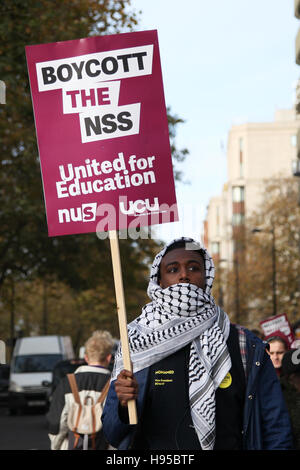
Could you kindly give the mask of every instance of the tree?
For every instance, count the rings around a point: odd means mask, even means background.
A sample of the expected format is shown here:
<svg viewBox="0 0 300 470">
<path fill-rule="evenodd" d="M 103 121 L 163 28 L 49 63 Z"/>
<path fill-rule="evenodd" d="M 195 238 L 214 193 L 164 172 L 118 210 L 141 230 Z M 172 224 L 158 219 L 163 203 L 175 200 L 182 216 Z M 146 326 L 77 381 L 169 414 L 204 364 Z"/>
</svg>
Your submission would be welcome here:
<svg viewBox="0 0 300 470">
<path fill-rule="evenodd" d="M 3 296 L 2 312 L 6 311 L 9 297 L 9 284 L 12 279 L 22 287 L 21 293 L 25 285 L 37 296 L 44 296 L 42 286 L 46 284 L 60 286 L 60 292 L 67 292 L 70 287 L 73 293 L 71 297 L 81 311 L 95 304 L 90 300 L 97 297 L 97 289 L 101 286 L 101 302 L 109 311 L 114 290 L 109 244 L 108 240 L 101 241 L 93 234 L 48 238 L 47 228 L 32 106 L 25 56 L 25 45 L 45 43 L 133 30 L 139 21 L 137 15 L 130 7 L 130 0 L 43 0 L 39 1 L 3 0 L 0 7 L 1 18 L 0 31 L 2 42 L 0 46 L 0 60 L 1 80 L 5 81 L 7 102 L 0 107 L 0 166 L 0 290 Z M 120 249 L 126 271 L 124 281 L 130 317 L 144 298 L 143 292 L 147 284 L 148 263 L 161 244 L 149 239 L 138 241 L 120 240 Z M 175 145 L 176 127 L 182 120 L 169 112 L 169 128 L 174 161 L 179 162 L 185 158 L 187 150 L 177 150 Z M 22 300 L 16 300 L 16 322 L 21 308 Z M 41 323 L 43 305 L 36 316 Z M 52 304 L 48 298 L 48 309 L 50 313 Z M 86 307 L 80 308 L 86 299 Z"/>
<path fill-rule="evenodd" d="M 184 120 L 175 115 L 172 115 L 170 105 L 167 109 L 168 120 L 170 140 L 171 152 L 174 163 L 180 163 L 184 161 L 189 152 L 187 148 L 184 148 L 179 150 L 176 145 L 176 132 L 178 124 L 184 123 Z M 174 175 L 175 181 L 182 181 L 183 173 L 178 169 L 176 165 L 174 165 Z"/>
<path fill-rule="evenodd" d="M 266 181 L 262 203 L 258 209 L 246 220 L 244 236 L 244 249 L 243 262 L 239 266 L 239 297 L 241 301 L 241 317 L 239 321 L 253 328 L 258 326 L 259 322 L 265 318 L 274 314 L 274 291 L 277 309 L 277 314 L 286 313 L 292 323 L 299 318 L 300 302 L 300 208 L 298 201 L 298 188 L 297 181 L 292 178 L 278 178 Z M 228 274 L 226 292 L 228 293 L 226 309 L 234 313 L 235 287 L 236 280 L 232 269 Z"/>
<path fill-rule="evenodd" d="M 1 159 L 0 186 L 1 217 L 0 240 L 0 256 L 1 262 L 0 285 L 11 270 L 21 278 L 33 273 L 44 274 L 45 270 L 62 274 L 65 269 L 70 276 L 70 283 L 77 286 L 81 280 L 74 268 L 78 262 L 79 249 L 85 242 L 82 237 L 65 238 L 61 240 L 47 238 L 43 196 L 30 92 L 25 55 L 25 45 L 50 42 L 85 37 L 90 35 L 117 32 L 125 28 L 130 29 L 137 23 L 136 15 L 129 10 L 130 1 L 92 0 L 72 0 L 64 1 L 42 0 L 38 2 L 31 0 L 24 2 L 17 0 L 12 1 L 4 0 L 1 4 L 1 16 L 0 33 L 3 41 L 0 50 L 0 61 L 1 79 L 5 82 L 7 90 L 7 104 L 0 109 Z M 68 263 L 64 262 L 67 254 Z"/>
<path fill-rule="evenodd" d="M 93 0 L 42 1 L 29 0 L 25 2 L 4 0 L 1 4 L 1 17 L 0 34 L 6 47 L 0 47 L 0 66 L 7 89 L 7 105 L 0 107 L 0 124 L 1 144 L 0 200 L 1 204 L 0 249 L 1 268 L 0 273 L 0 288 L 6 276 L 12 272 L 20 279 L 32 275 L 56 274 L 75 288 L 86 288 L 85 280 L 82 276 L 82 268 L 88 248 L 95 244 L 95 240 L 85 235 L 59 238 L 47 238 L 46 223 L 37 147 L 24 48 L 25 45 L 67 40 L 92 35 L 114 33 L 134 28 L 137 23 L 137 15 L 129 9 L 131 1 Z M 186 149 L 178 151 L 175 144 L 176 126 L 182 121 L 169 113 L 169 128 L 174 161 L 182 161 L 187 153 Z M 92 250 L 100 250 L 102 259 L 107 246 L 101 247 L 98 242 L 98 247 Z"/>
</svg>

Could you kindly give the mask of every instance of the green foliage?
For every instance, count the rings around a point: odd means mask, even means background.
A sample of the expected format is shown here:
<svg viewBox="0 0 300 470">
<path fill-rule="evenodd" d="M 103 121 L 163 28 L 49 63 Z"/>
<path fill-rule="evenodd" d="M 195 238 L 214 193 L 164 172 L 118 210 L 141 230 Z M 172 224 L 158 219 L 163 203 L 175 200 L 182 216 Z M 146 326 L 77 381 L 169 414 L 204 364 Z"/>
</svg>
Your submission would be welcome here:
<svg viewBox="0 0 300 470">
<path fill-rule="evenodd" d="M 186 158 L 189 152 L 187 148 L 184 148 L 179 150 L 176 146 L 175 137 L 176 139 L 176 131 L 178 124 L 184 123 L 184 120 L 175 115 L 172 114 L 169 106 L 167 109 L 168 121 L 170 141 L 171 151 L 173 162 L 182 163 Z M 175 181 L 181 181 L 183 176 L 182 171 L 178 170 L 176 165 L 174 165 L 173 168 Z"/>
<path fill-rule="evenodd" d="M 130 0 L 56 0 L 2 0 L 0 7 L 1 20 L 0 27 L 1 44 L 0 49 L 0 79 L 6 83 L 6 105 L 0 105 L 0 287 L 1 297 L 0 311 L 3 327 L 0 334 L 9 337 L 10 311 L 15 310 L 15 324 L 21 321 L 23 330 L 27 335 L 33 332 L 64 333 L 70 332 L 76 342 L 84 341 L 89 332 L 104 325 L 116 333 L 115 300 L 109 241 L 101 241 L 93 234 L 58 237 L 48 237 L 36 136 L 24 46 L 28 45 L 70 40 L 95 35 L 110 34 L 133 30 L 138 24 L 138 15 L 131 9 Z M 146 239 L 138 241 L 120 240 L 120 248 L 123 265 L 123 273 L 129 319 L 136 315 L 140 307 L 146 300 L 146 290 L 149 264 L 160 245 L 153 240 Z M 175 144 L 176 126 L 182 120 L 169 112 L 170 137 L 174 161 L 181 162 L 185 157 L 188 150 L 178 151 Z M 16 294 L 12 299 L 9 286 L 12 278 L 15 284 Z M 180 174 L 175 171 L 176 178 L 180 178 Z"/>
<path fill-rule="evenodd" d="M 234 320 L 252 328 L 258 328 L 260 321 L 274 314 L 273 306 L 274 268 L 276 275 L 276 296 L 277 314 L 286 313 L 292 325 L 299 318 L 300 302 L 300 256 L 299 245 L 300 235 L 299 231 L 300 223 L 300 207 L 298 203 L 299 192 L 298 181 L 294 178 L 279 178 L 268 181 L 265 186 L 262 203 L 258 210 L 247 219 L 243 236 L 244 250 L 243 256 L 240 256 L 238 265 L 232 271 L 227 273 L 226 302 L 226 310 L 234 315 L 236 310 L 236 300 L 237 292 L 236 285 L 238 268 L 239 286 L 240 318 Z M 273 227 L 275 232 L 274 245 L 272 234 Z M 275 266 L 273 255 L 273 247 L 275 251 Z"/>
<path fill-rule="evenodd" d="M 0 60 L 1 80 L 5 81 L 7 92 L 7 104 L 0 107 L 0 133 L 1 137 L 0 174 L 0 200 L 1 204 L 0 249 L 1 268 L 0 275 L 0 286 L 11 271 L 21 279 L 30 275 L 42 275 L 46 272 L 57 275 L 61 279 L 66 279 L 71 286 L 84 288 L 86 280 L 78 272 L 77 266 L 81 264 L 80 258 L 94 241 L 89 237 L 78 236 L 59 239 L 48 238 L 46 221 L 32 107 L 25 55 L 25 45 L 60 41 L 79 38 L 95 34 L 114 33 L 124 29 L 132 29 L 137 23 L 135 14 L 127 10 L 131 1 L 89 0 L 70 0 L 60 1 L 46 0 L 36 1 L 4 0 L 1 4 L 1 13 L 0 34 L 3 42 L 0 48 Z M 100 252 L 105 250 L 98 243 Z"/>
</svg>

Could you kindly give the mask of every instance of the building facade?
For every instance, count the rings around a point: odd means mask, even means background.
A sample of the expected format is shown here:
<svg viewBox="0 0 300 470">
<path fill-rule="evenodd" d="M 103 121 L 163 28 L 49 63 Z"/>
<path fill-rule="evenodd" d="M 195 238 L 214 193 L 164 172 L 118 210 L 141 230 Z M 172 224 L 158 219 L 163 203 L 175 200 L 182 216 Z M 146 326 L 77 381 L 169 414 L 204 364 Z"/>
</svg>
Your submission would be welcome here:
<svg viewBox="0 0 300 470">
<path fill-rule="evenodd" d="M 243 228 L 245 220 L 253 211 L 257 211 L 262 201 L 265 181 L 277 177 L 293 177 L 293 165 L 297 157 L 297 134 L 300 128 L 300 121 L 294 110 L 280 110 L 275 113 L 274 121 L 265 123 L 249 123 L 233 126 L 230 130 L 228 137 L 227 152 L 227 181 L 223 188 L 221 195 L 211 198 L 208 204 L 206 218 L 204 225 L 204 243 L 212 254 L 215 261 L 225 263 L 224 268 L 233 262 L 236 248 L 234 244 L 235 234 Z"/>
</svg>

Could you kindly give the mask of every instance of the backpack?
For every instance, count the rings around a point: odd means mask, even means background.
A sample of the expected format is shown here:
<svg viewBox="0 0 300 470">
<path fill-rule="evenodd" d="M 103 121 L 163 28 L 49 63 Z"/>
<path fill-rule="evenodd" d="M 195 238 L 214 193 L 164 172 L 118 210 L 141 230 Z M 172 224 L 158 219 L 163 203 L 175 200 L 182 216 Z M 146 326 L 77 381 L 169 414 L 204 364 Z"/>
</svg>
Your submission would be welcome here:
<svg viewBox="0 0 300 470">
<path fill-rule="evenodd" d="M 107 395 L 110 383 L 110 380 L 107 381 L 98 399 L 95 404 L 92 397 L 88 396 L 85 399 L 83 405 L 81 402 L 76 381 L 76 378 L 74 374 L 66 374 L 75 400 L 71 405 L 68 415 L 67 422 L 69 430 L 73 432 L 75 437 L 74 449 L 77 447 L 80 436 L 83 435 L 83 450 L 88 450 L 88 441 L 89 435 L 92 439 L 92 447 L 95 451 L 95 442 L 96 434 L 101 430 L 102 426 L 101 418 L 103 409 L 102 405 Z"/>
</svg>

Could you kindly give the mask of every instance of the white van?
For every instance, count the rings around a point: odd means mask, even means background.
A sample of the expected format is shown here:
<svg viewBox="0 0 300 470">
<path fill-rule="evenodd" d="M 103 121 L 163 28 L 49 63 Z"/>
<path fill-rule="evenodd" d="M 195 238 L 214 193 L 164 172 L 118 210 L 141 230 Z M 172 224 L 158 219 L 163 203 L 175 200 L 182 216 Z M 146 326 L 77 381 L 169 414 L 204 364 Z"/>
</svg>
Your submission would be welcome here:
<svg viewBox="0 0 300 470">
<path fill-rule="evenodd" d="M 56 363 L 62 360 L 75 358 L 72 343 L 69 336 L 50 336 L 37 336 L 20 338 L 16 341 L 11 362 L 9 386 L 9 397 L 8 401 L 10 414 L 15 414 L 18 409 L 23 409 L 27 407 L 47 407 L 48 403 L 49 387 L 52 381 L 52 371 Z"/>
</svg>

